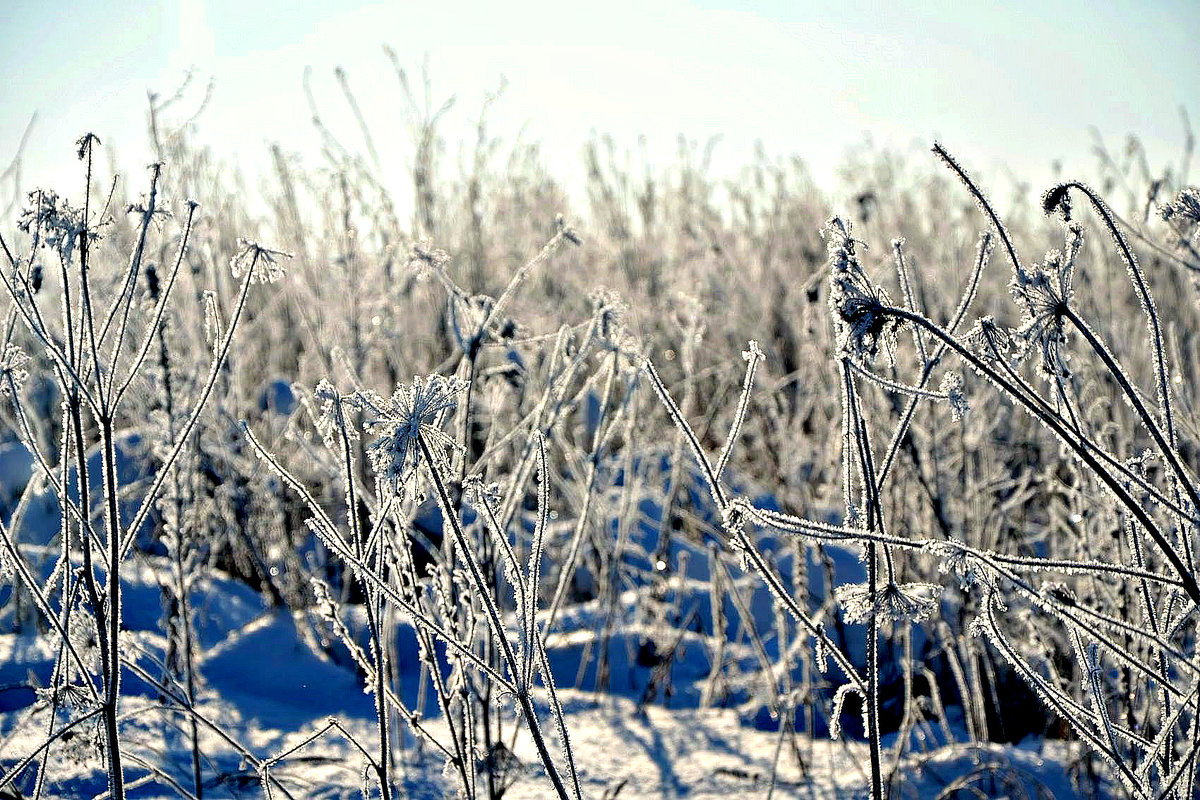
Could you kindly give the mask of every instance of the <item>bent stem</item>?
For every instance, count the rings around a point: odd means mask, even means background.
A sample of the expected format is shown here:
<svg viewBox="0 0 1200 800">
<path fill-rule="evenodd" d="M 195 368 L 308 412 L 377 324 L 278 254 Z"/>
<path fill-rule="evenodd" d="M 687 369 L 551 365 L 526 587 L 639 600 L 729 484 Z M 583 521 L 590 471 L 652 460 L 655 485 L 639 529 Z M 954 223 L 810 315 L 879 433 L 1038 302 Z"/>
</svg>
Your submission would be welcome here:
<svg viewBox="0 0 1200 800">
<path fill-rule="evenodd" d="M 990 380 L 1060 438 L 1101 480 L 1119 501 L 1126 506 L 1146 531 L 1180 578 L 1184 591 L 1195 605 L 1200 606 L 1200 588 L 1193 574 L 1142 506 L 1130 494 L 1122 483 L 1114 478 L 1089 448 L 1078 441 L 1061 420 L 1027 399 L 1007 377 L 997 371 L 936 324 L 922 316 L 894 306 L 880 306 L 879 313 L 895 317 L 921 327 L 946 344 L 975 369 Z"/>
</svg>

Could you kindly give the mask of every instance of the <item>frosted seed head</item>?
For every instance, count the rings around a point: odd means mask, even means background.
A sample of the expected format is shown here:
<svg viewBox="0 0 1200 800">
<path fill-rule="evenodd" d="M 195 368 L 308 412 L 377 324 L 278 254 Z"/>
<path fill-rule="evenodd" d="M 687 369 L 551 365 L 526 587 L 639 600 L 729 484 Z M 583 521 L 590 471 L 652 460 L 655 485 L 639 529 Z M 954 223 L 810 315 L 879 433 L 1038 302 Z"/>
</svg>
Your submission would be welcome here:
<svg viewBox="0 0 1200 800">
<path fill-rule="evenodd" d="M 501 485 L 497 482 L 485 482 L 480 474 L 474 474 L 467 477 L 464 483 L 464 490 L 471 501 L 478 503 L 486 503 L 492 507 L 498 506 L 503 498 L 503 491 Z"/>
<path fill-rule="evenodd" d="M 1014 347 L 1014 340 L 1013 333 L 1010 329 L 1000 326 L 990 314 L 980 318 L 965 337 L 968 345 L 972 352 L 985 361 L 993 362 L 1000 358 L 1009 358 L 1012 354 Z"/>
<path fill-rule="evenodd" d="M 68 636 L 74 649 L 85 665 L 92 669 L 96 669 L 100 662 L 100 643 L 95 622 L 89 611 L 80 605 L 76 605 L 71 614 L 67 629 Z"/>
<path fill-rule="evenodd" d="M 292 259 L 294 254 L 266 247 L 253 240 L 238 238 L 237 243 L 239 250 L 230 260 L 229 264 L 234 278 L 239 279 L 248 274 L 248 279 L 253 283 L 274 283 L 284 276 L 285 272 L 278 259 Z"/>
<path fill-rule="evenodd" d="M 102 143 L 98 136 L 91 132 L 87 132 L 76 141 L 77 153 L 77 159 L 83 160 L 90 151 L 97 145 Z"/>
<path fill-rule="evenodd" d="M 901 323 L 883 310 L 892 302 L 886 291 L 870 281 L 857 256 L 856 247 L 862 243 L 852 238 L 850 223 L 834 216 L 820 232 L 826 241 L 830 278 L 829 304 L 840 355 L 864 363 L 873 363 L 882 348 L 890 363 L 894 363 L 894 354 Z"/>
<path fill-rule="evenodd" d="M 344 428 L 349 439 L 354 440 L 358 438 L 358 431 L 345 424 L 344 418 L 341 414 L 339 406 L 343 399 L 334 386 L 327 379 L 322 379 L 314 391 L 314 397 L 320 404 L 314 416 L 314 424 L 326 447 L 332 449 L 335 444 L 335 435 L 339 430 Z"/>
<path fill-rule="evenodd" d="M 39 235 L 43 245 L 56 251 L 63 263 L 69 263 L 81 235 L 86 229 L 89 242 L 99 241 L 100 236 L 98 230 L 88 227 L 82 209 L 75 208 L 65 199 L 52 190 L 35 189 L 26 194 L 29 204 L 19 215 L 17 225 L 22 232 Z"/>
<path fill-rule="evenodd" d="M 1047 215 L 1058 213 L 1064 221 L 1069 221 L 1071 217 L 1071 204 L 1068 185 L 1063 184 L 1052 187 L 1042 195 L 1042 211 Z"/>
<path fill-rule="evenodd" d="M 16 344 L 7 344 L 0 351 L 0 396 L 8 395 L 15 388 L 18 392 L 27 379 L 29 374 L 26 368 L 29 358 Z"/>
<path fill-rule="evenodd" d="M 425 378 L 415 377 L 410 384 L 398 386 L 389 399 L 384 400 L 373 393 L 357 393 L 356 400 L 370 416 L 366 424 L 368 431 L 376 436 L 368 448 L 368 459 L 377 477 L 395 492 L 399 494 L 415 474 L 420 458 L 419 437 L 424 436 L 435 458 L 441 457 L 445 450 L 458 447 L 457 443 L 436 425 L 441 412 L 454 408 L 459 395 L 465 391 L 467 383 L 460 378 L 434 375 Z"/>
<path fill-rule="evenodd" d="M 1029 270 L 1016 266 L 1009 287 L 1014 300 L 1024 313 L 1022 324 L 1013 332 L 1023 350 L 1040 353 L 1039 372 L 1048 381 L 1052 382 L 1069 378 L 1071 374 L 1068 364 L 1069 356 L 1065 349 L 1067 342 L 1064 319 L 1073 299 L 1073 280 L 1074 258 L 1078 251 L 1077 241 L 1066 255 L 1056 250 L 1047 253 L 1044 262 Z"/>
<path fill-rule="evenodd" d="M 1200 189 L 1193 187 L 1187 187 L 1178 194 L 1174 201 L 1167 204 L 1160 209 L 1160 215 L 1165 222 L 1174 220 L 1190 222 L 1194 224 L 1200 224 Z"/>
<path fill-rule="evenodd" d="M 893 623 L 903 622 L 918 623 L 928 619 L 937 611 L 941 587 L 935 584 L 921 583 L 909 583 L 899 584 L 890 582 L 872 596 L 867 584 L 847 584 L 835 588 L 835 595 L 843 609 L 843 615 L 848 623 L 867 622 L 873 611 L 876 616 Z"/>
</svg>

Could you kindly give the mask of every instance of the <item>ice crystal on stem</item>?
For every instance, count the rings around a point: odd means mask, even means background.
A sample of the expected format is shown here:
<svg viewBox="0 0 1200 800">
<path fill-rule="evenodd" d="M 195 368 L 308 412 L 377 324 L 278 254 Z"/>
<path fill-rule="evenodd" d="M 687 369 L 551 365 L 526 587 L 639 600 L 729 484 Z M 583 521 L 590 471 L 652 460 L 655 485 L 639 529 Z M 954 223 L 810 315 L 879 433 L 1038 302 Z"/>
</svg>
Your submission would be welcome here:
<svg viewBox="0 0 1200 800">
<path fill-rule="evenodd" d="M 952 416 L 955 421 L 960 421 L 969 410 L 969 403 L 963 390 L 965 381 L 960 373 L 951 371 L 944 374 L 939 389 L 941 393 L 947 395 Z"/>
</svg>

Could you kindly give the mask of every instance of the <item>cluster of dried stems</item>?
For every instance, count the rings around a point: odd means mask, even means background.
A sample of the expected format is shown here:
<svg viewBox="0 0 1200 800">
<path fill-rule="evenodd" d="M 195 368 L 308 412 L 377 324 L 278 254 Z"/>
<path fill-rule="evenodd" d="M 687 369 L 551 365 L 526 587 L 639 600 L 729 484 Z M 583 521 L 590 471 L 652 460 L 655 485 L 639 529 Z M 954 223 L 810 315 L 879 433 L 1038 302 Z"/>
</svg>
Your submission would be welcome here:
<svg viewBox="0 0 1200 800">
<path fill-rule="evenodd" d="M 913 751 L 1014 739 L 1029 731 L 1083 742 L 1074 766 L 1079 787 L 1143 798 L 1194 798 L 1200 730 L 1197 428 L 1191 393 L 1200 372 L 1194 328 L 1200 195 L 1185 186 L 1191 147 L 1178 171 L 1154 179 L 1144 160 L 1102 160 L 1107 192 L 1128 191 L 1129 220 L 1083 183 L 1060 183 L 1043 196 L 1044 222 L 1018 210 L 1011 230 L 971 176 L 939 145 L 933 149 L 988 225 L 981 235 L 941 175 L 910 183 L 904 166 L 885 154 L 846 169 L 859 229 L 892 240 L 893 294 L 874 278 L 847 218 L 829 219 L 801 164 L 758 158 L 741 179 L 721 186 L 707 175 L 708 154 L 684 143 L 674 169 L 636 179 L 608 141 L 588 148 L 589 242 L 558 214 L 567 201 L 529 146 L 516 144 L 502 167 L 483 112 L 462 179 L 448 177 L 438 125 L 453 104 L 420 99 L 392 54 L 414 150 L 412 220 L 403 223 L 345 73 L 336 75 L 368 155 L 353 154 L 313 112 L 330 169 L 308 173 L 276 147 L 268 220 L 255 220 L 208 154 L 162 120 L 183 95 L 151 103 L 150 134 L 160 158 L 141 201 L 124 203 L 94 179 L 95 136 L 79 140 L 85 178 L 82 209 L 47 191 L 29 193 L 18 246 L 3 238 L 5 311 L 0 359 L 5 428 L 35 459 L 35 473 L 0 527 L 0 562 L 11 582 L 4 619 L 52 638 L 58 654 L 30 718 L 46 722 L 42 744 L 3 764 L 0 787 L 29 784 L 40 798 L 55 768 L 51 754 L 86 731 L 116 799 L 145 782 L 197 799 L 221 781 L 207 748 L 235 753 L 268 796 L 294 796 L 281 767 L 321 736 L 342 736 L 363 759 L 365 793 L 398 796 L 397 761 L 414 738 L 443 758 L 449 779 L 464 797 L 501 798 L 517 775 L 516 737 L 528 736 L 554 795 L 579 799 L 588 754 L 573 750 L 558 684 L 614 690 L 613 652 L 636 636 L 648 670 L 639 704 L 671 698 L 674 661 L 697 646 L 711 665 L 696 702 L 770 712 L 800 770 L 813 766 L 800 735 L 824 727 L 835 737 L 859 708 L 871 797 L 902 796 Z M 207 711 L 191 600 L 200 575 L 230 572 L 313 627 L 329 658 L 346 660 L 375 700 L 374 741 L 366 742 L 335 718 L 274 756 L 253 753 Z M 122 578 L 135 560 L 160 575 L 165 651 L 152 653 L 123 634 Z M 157 759 L 122 733 L 151 714 L 186 736 L 188 769 Z M 1042 728 L 1023 729 L 1000 697 L 1020 682 L 1045 708 Z M 594 629 L 574 675 L 553 674 L 552 656 L 578 625 Z M 28 507 L 48 494 L 61 514 L 58 532 L 21 530 Z M 418 703 L 406 701 L 400 639 L 414 639 L 421 667 Z M 1065 243 L 1035 264 L 1019 252 L 1057 228 Z M 946 791 L 994 786 L 1007 777 L 982 766 Z M 124 477 L 136 432 L 147 477 Z M 862 576 L 837 575 L 839 552 L 859 554 Z M 167 214 L 166 194 L 212 200 Z M 751 334 L 743 371 L 722 355 Z M 1106 233 L 1112 249 L 1083 247 L 1089 229 Z M 1132 291 L 1117 290 L 1114 266 L 1127 273 Z M 998 244 L 1011 270 L 989 268 Z M 424 715 L 430 693 L 442 721 Z"/>
</svg>

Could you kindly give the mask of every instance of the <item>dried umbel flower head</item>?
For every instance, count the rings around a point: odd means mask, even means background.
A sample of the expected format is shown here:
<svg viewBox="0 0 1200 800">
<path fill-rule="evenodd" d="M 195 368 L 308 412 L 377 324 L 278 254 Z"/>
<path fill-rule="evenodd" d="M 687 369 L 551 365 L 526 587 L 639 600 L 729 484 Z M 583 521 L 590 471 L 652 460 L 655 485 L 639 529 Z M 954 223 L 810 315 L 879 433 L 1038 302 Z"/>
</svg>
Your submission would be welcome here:
<svg viewBox="0 0 1200 800">
<path fill-rule="evenodd" d="M 1175 200 L 1167 204 L 1160 209 L 1160 215 L 1164 221 L 1178 220 L 1200 225 L 1200 189 L 1193 187 L 1189 187 L 1182 190 L 1177 196 Z"/>
<path fill-rule="evenodd" d="M 35 689 L 35 693 L 42 702 L 49 704 L 56 704 L 64 708 L 75 711 L 88 711 L 95 707 L 95 702 L 92 696 L 87 693 L 81 685 L 72 683 L 67 683 L 54 686 Z"/>
<path fill-rule="evenodd" d="M 99 240 L 99 233 L 95 230 L 88 230 L 82 209 L 73 208 L 70 203 L 52 190 L 37 189 L 28 193 L 29 206 L 22 211 L 17 224 L 19 229 L 28 234 L 40 236 L 42 243 L 57 252 L 64 263 L 69 263 L 80 235 L 86 230 L 89 243 Z"/>
<path fill-rule="evenodd" d="M 76 604 L 70 616 L 67 631 L 71 643 L 84 665 L 89 668 L 97 668 L 100 663 L 100 653 L 101 641 L 98 635 L 95 620 L 90 611 L 80 604 Z"/>
<path fill-rule="evenodd" d="M 1006 359 L 1010 357 L 1014 346 L 1012 334 L 1010 330 L 999 325 L 991 315 L 982 316 L 967 334 L 965 338 L 968 345 L 974 353 L 982 359 L 989 362 L 999 359 Z"/>
<path fill-rule="evenodd" d="M 314 415 L 314 423 L 326 447 L 332 449 L 335 443 L 335 438 L 339 431 L 344 431 L 348 439 L 358 439 L 357 429 L 347 425 L 341 410 L 342 397 L 333 384 L 326 379 L 322 379 L 318 384 L 313 393 L 314 400 L 320 404 Z"/>
<path fill-rule="evenodd" d="M 882 347 L 891 362 L 894 353 L 900 322 L 883 311 L 891 302 L 886 290 L 871 283 L 857 256 L 856 245 L 861 244 L 851 237 L 851 224 L 835 216 L 820 231 L 826 242 L 830 272 L 830 288 L 829 301 L 840 355 L 865 363 L 873 362 Z"/>
<path fill-rule="evenodd" d="M 252 240 L 241 238 L 237 240 L 239 251 L 230 261 L 230 267 L 234 277 L 240 279 L 248 272 L 251 283 L 274 283 L 284 276 L 284 270 L 278 262 L 279 258 L 290 259 L 294 256 L 287 252 L 268 248 Z"/>
<path fill-rule="evenodd" d="M 1023 308 L 1025 315 L 1021 325 L 1014 332 L 1025 351 L 1036 350 L 1040 356 L 1040 371 L 1046 379 L 1051 381 L 1068 378 L 1070 374 L 1064 349 L 1066 338 L 1063 323 L 1073 298 L 1073 275 L 1075 260 L 1082 242 L 1082 230 L 1076 222 L 1068 226 L 1068 243 L 1066 252 L 1054 251 L 1047 253 L 1044 263 L 1027 270 L 1019 265 L 1014 268 L 1014 276 L 1010 283 L 1010 291 L 1015 301 Z"/>
<path fill-rule="evenodd" d="M 1059 184 L 1046 191 L 1042 197 L 1042 208 L 1044 213 L 1049 215 L 1057 212 L 1065 222 L 1070 222 L 1072 207 L 1069 193 L 1071 188 L 1069 184 Z"/>
<path fill-rule="evenodd" d="M 503 501 L 503 490 L 499 482 L 486 482 L 479 473 L 466 476 L 463 487 L 468 497 L 472 502 L 482 504 L 486 503 L 491 506 L 498 506 Z"/>
<path fill-rule="evenodd" d="M 376 438 L 368 447 L 367 456 L 379 481 L 399 494 L 415 474 L 420 462 L 419 438 L 423 437 L 434 457 L 440 457 L 443 451 L 457 446 L 455 441 L 437 426 L 440 413 L 456 406 L 458 396 L 467 388 L 467 383 L 459 378 L 435 375 L 424 378 L 415 376 L 411 384 L 398 386 L 389 399 L 384 399 L 372 392 L 358 392 L 352 399 L 370 415 L 365 427 Z"/>
<path fill-rule="evenodd" d="M 29 358 L 18 346 L 10 343 L 0 349 L 0 396 L 8 395 L 13 389 L 19 389 L 28 377 L 28 372 L 26 368 Z"/>
<path fill-rule="evenodd" d="M 634 362 L 640 362 L 641 344 L 629 329 L 627 322 L 629 307 L 619 293 L 606 287 L 598 287 L 589 293 L 589 300 L 592 305 L 597 337 L 607 348 L 618 351 Z"/>
<path fill-rule="evenodd" d="M 843 609 L 843 615 L 847 622 L 854 623 L 866 622 L 873 611 L 880 618 L 894 623 L 903 622 L 919 623 L 933 615 L 938 610 L 941 587 L 935 584 L 921 583 L 902 583 L 889 582 L 872 597 L 867 584 L 846 584 L 835 588 L 835 594 Z"/>
</svg>

